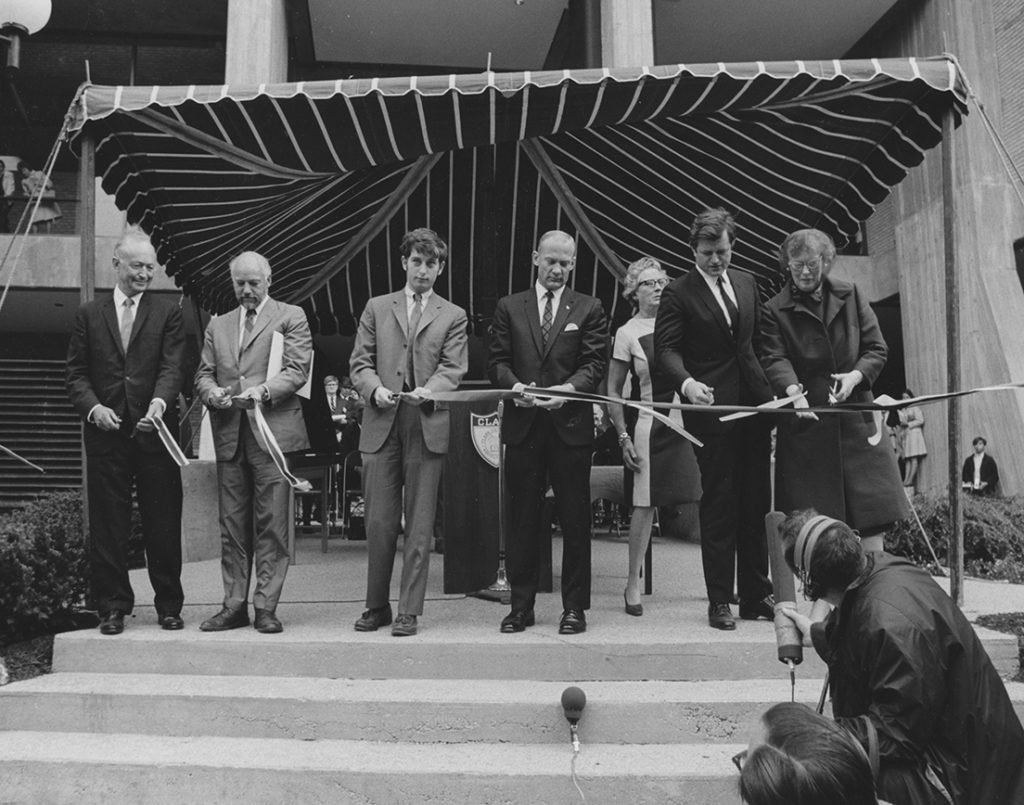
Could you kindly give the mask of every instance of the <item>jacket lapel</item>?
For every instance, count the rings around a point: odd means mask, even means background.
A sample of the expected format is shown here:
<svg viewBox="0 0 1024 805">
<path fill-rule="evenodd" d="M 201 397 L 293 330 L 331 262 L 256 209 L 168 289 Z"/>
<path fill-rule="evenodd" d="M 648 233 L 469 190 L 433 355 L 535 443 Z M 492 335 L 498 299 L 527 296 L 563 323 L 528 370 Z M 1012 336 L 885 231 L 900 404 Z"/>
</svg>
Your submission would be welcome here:
<svg viewBox="0 0 1024 805">
<path fill-rule="evenodd" d="M 525 317 L 529 324 L 532 337 L 538 354 L 543 355 L 545 351 L 540 329 L 540 317 L 535 288 L 531 288 L 531 290 L 526 292 L 523 297 L 524 309 Z"/>
<path fill-rule="evenodd" d="M 439 315 L 442 305 L 442 299 L 434 292 L 428 301 L 425 305 L 417 328 L 417 332 L 413 334 L 413 338 L 423 331 L 428 324 Z"/>
<path fill-rule="evenodd" d="M 562 293 L 560 303 L 558 309 L 555 314 L 548 340 L 543 352 L 545 356 L 551 349 L 554 343 L 562 332 L 569 317 L 576 301 L 574 292 L 570 288 L 565 287 Z M 539 316 L 538 318 L 538 334 L 539 332 Z"/>
<path fill-rule="evenodd" d="M 850 293 L 848 289 L 838 289 L 833 286 L 829 285 L 824 299 L 831 297 L 831 301 L 824 313 L 826 317 L 826 328 L 830 325 L 847 303 Z"/>
<path fill-rule="evenodd" d="M 140 332 L 151 310 L 151 299 L 148 293 L 144 293 L 138 303 L 131 333 L 129 339 L 129 348 L 134 340 L 138 332 Z"/>
<path fill-rule="evenodd" d="M 731 341 L 734 340 L 723 311 L 698 269 L 694 268 L 692 276 L 692 284 L 697 297 L 708 310 L 717 323 L 724 337 Z"/>
<path fill-rule="evenodd" d="M 408 321 L 407 302 L 404 290 L 392 295 L 392 311 L 402 333 L 408 338 Z"/>
<path fill-rule="evenodd" d="M 276 317 L 277 311 L 277 303 L 269 298 L 263 308 L 257 316 L 252 331 L 243 339 L 239 355 L 243 354 L 250 346 L 258 336 L 269 324 Z M 240 319 L 235 319 L 236 327 Z M 241 316 L 240 312 L 235 314 Z"/>
<path fill-rule="evenodd" d="M 107 326 L 113 340 L 121 355 L 124 356 L 125 352 L 120 335 L 113 297 L 112 295 L 103 302 L 101 309 L 101 315 Z"/>
</svg>

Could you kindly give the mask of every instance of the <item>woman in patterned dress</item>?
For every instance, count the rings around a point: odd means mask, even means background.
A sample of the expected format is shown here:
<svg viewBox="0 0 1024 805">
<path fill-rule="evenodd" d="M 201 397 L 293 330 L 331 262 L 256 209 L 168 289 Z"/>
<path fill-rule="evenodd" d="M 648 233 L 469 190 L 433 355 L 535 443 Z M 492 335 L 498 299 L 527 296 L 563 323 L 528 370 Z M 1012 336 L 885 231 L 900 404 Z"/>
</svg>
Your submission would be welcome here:
<svg viewBox="0 0 1024 805">
<path fill-rule="evenodd" d="M 686 473 L 681 437 L 647 413 L 629 409 L 629 424 L 622 405 L 608 405 L 608 412 L 617 431 L 625 467 L 627 499 L 633 506 L 630 520 L 628 576 L 624 596 L 626 614 L 642 616 L 640 573 L 657 508 L 684 502 L 683 484 L 679 481 Z M 655 318 L 662 292 L 669 280 L 658 262 L 651 257 L 644 257 L 629 266 L 623 281 L 623 295 L 635 308 L 636 314 L 617 330 L 608 373 L 609 394 L 621 396 L 628 374 L 632 374 L 632 399 L 647 401 L 680 402 L 670 382 L 654 371 L 653 337 Z M 682 424 L 680 412 L 674 411 L 669 415 Z"/>
</svg>

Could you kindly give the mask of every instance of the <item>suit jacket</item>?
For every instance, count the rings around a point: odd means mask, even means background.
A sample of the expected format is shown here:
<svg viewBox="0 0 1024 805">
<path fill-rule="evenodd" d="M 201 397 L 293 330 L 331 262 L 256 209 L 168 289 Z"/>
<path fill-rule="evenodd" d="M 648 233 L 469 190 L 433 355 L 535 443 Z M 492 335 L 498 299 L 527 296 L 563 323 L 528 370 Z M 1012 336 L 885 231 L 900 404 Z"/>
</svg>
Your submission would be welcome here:
<svg viewBox="0 0 1024 805">
<path fill-rule="evenodd" d="M 305 384 L 312 362 L 312 340 L 305 313 L 299 308 L 269 298 L 239 350 L 239 307 L 211 320 L 207 326 L 199 366 L 195 377 L 196 391 L 208 406 L 214 387 L 227 387 L 232 395 L 265 382 L 270 393 L 270 402 L 262 404 L 265 418 L 283 452 L 306 449 L 309 445 L 300 403 L 294 393 Z M 249 417 L 255 433 L 254 411 L 235 408 L 219 409 L 210 407 L 210 419 L 218 461 L 230 460 L 236 452 L 242 411 Z M 274 332 L 282 333 L 284 341 L 280 372 L 268 380 L 267 375 L 272 341 Z"/>
<path fill-rule="evenodd" d="M 415 378 L 406 378 L 408 331 L 407 298 L 403 290 L 398 292 L 369 299 L 361 317 L 349 363 L 350 376 L 356 389 L 366 404 L 363 412 L 359 448 L 363 452 L 375 452 L 381 448 L 391 431 L 397 412 L 397 406 L 386 409 L 377 408 L 372 401 L 374 391 L 382 386 L 393 392 L 400 392 L 405 384 L 410 388 L 422 387 L 435 391 L 455 390 L 468 367 L 467 315 L 463 309 L 433 293 L 426 302 L 413 340 Z M 446 405 L 428 403 L 420 406 L 422 429 L 426 445 L 433 453 L 444 453 L 448 450 L 449 430 L 449 413 Z"/>
<path fill-rule="evenodd" d="M 177 397 L 182 388 L 185 345 L 182 313 L 176 302 L 145 292 L 139 300 L 127 352 L 122 345 L 113 295 L 87 303 L 77 311 L 68 351 L 66 385 L 71 401 L 84 421 L 95 405 L 101 404 L 112 409 L 123 420 L 120 432 L 104 431 L 88 421 L 84 426 L 84 442 L 87 453 L 99 455 L 111 452 L 117 439 L 132 432 L 137 421 L 145 416 L 151 401 L 158 397 L 167 405 L 162 417 L 174 435 L 178 435 Z M 140 446 L 146 452 L 158 452 L 164 449 L 155 432 L 139 432 L 135 435 Z"/>
<path fill-rule="evenodd" d="M 657 367 L 678 388 L 690 377 L 713 388 L 715 402 L 722 405 L 759 404 L 771 399 L 769 385 L 754 348 L 760 331 L 760 311 L 756 283 L 749 275 L 733 270 L 728 275 L 735 294 L 739 318 L 736 337 L 732 336 L 724 313 L 698 270 L 694 269 L 674 280 L 663 291 L 655 322 L 654 345 Z M 717 417 L 684 414 L 685 425 L 696 434 L 723 433 L 735 424 L 718 422 Z"/>
<path fill-rule="evenodd" d="M 609 346 L 608 322 L 600 300 L 565 287 L 558 310 L 554 317 L 546 346 L 542 342 L 536 289 L 533 285 L 528 291 L 510 295 L 499 300 L 491 326 L 488 374 L 492 383 L 499 388 L 511 388 L 518 382 L 541 387 L 569 383 L 579 392 L 596 393 L 607 369 Z M 557 432 L 566 444 L 579 446 L 592 443 L 594 438 L 593 405 L 583 402 L 572 402 L 550 412 Z M 503 418 L 503 440 L 509 444 L 519 444 L 524 440 L 534 420 L 544 410 L 534 407 L 507 406 Z"/>
</svg>

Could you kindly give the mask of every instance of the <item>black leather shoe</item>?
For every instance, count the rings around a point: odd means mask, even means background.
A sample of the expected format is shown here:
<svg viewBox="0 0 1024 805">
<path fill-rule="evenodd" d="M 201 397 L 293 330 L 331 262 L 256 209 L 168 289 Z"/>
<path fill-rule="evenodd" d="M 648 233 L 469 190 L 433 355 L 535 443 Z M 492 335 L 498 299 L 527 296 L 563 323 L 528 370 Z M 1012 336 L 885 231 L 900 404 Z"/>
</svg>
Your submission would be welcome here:
<svg viewBox="0 0 1024 805">
<path fill-rule="evenodd" d="M 122 633 L 124 629 L 124 619 L 126 614 L 124 610 L 116 609 L 112 609 L 103 615 L 101 621 L 99 628 L 101 634 L 108 635 L 116 635 Z"/>
<path fill-rule="evenodd" d="M 390 603 L 380 607 L 367 609 L 355 623 L 355 630 L 361 632 L 366 632 L 375 631 L 382 626 L 386 626 L 391 624 L 393 619 L 393 615 Z"/>
<path fill-rule="evenodd" d="M 248 626 L 251 623 L 246 609 L 233 610 L 226 607 L 215 615 L 201 623 L 200 630 L 206 632 L 211 632 L 224 631 Z"/>
<path fill-rule="evenodd" d="M 182 630 L 185 624 L 179 613 L 164 613 L 158 615 L 158 623 L 163 630 Z"/>
<path fill-rule="evenodd" d="M 734 630 L 736 625 L 729 604 L 725 603 L 710 603 L 708 607 L 708 622 L 711 627 L 722 630 Z"/>
<path fill-rule="evenodd" d="M 741 603 L 739 607 L 739 615 L 741 619 L 748 620 L 756 620 L 760 618 L 774 620 L 774 611 L 775 601 L 773 595 L 769 595 L 760 600 L 750 603 Z"/>
<path fill-rule="evenodd" d="M 397 637 L 406 636 L 414 636 L 417 632 L 417 616 L 413 615 L 400 613 L 395 620 L 391 631 L 392 635 Z"/>
<path fill-rule="evenodd" d="M 587 627 L 584 611 L 580 610 L 571 609 L 563 611 L 559 624 L 558 634 L 578 634 L 586 631 Z"/>
<path fill-rule="evenodd" d="M 273 610 L 263 609 L 255 609 L 254 614 L 254 628 L 259 632 L 265 634 L 279 633 L 283 631 L 283 626 Z"/>
<path fill-rule="evenodd" d="M 500 631 L 503 633 L 513 633 L 522 632 L 528 627 L 535 625 L 535 615 L 533 609 L 525 610 L 518 610 L 514 609 L 501 621 Z"/>
<path fill-rule="evenodd" d="M 638 617 L 643 615 L 643 607 L 642 603 L 634 604 L 629 603 L 625 591 L 624 593 L 624 602 L 626 614 Z"/>
</svg>

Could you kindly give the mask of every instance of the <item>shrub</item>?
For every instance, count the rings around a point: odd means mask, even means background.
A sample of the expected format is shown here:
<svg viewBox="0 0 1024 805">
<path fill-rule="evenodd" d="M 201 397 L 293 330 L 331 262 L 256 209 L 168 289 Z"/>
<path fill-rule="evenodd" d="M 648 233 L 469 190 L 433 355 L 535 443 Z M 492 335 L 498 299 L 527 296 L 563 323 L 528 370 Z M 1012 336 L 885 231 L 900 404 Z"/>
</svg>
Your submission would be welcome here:
<svg viewBox="0 0 1024 805">
<path fill-rule="evenodd" d="M 1024 582 L 1024 499 L 1018 497 L 994 498 L 965 495 L 962 499 L 964 518 L 964 564 L 966 574 L 983 578 L 1005 580 L 1017 583 Z M 950 534 L 948 497 L 915 496 L 913 504 L 941 563 L 948 566 L 948 549 Z M 916 520 L 912 517 L 899 523 L 886 538 L 886 550 L 926 566 L 935 566 Z"/>
<path fill-rule="evenodd" d="M 83 603 L 88 587 L 89 571 L 83 536 L 82 493 L 74 491 L 50 494 L 28 504 L 25 508 L 0 517 L 0 644 L 7 644 L 71 628 L 77 623 L 76 610 Z"/>
</svg>

